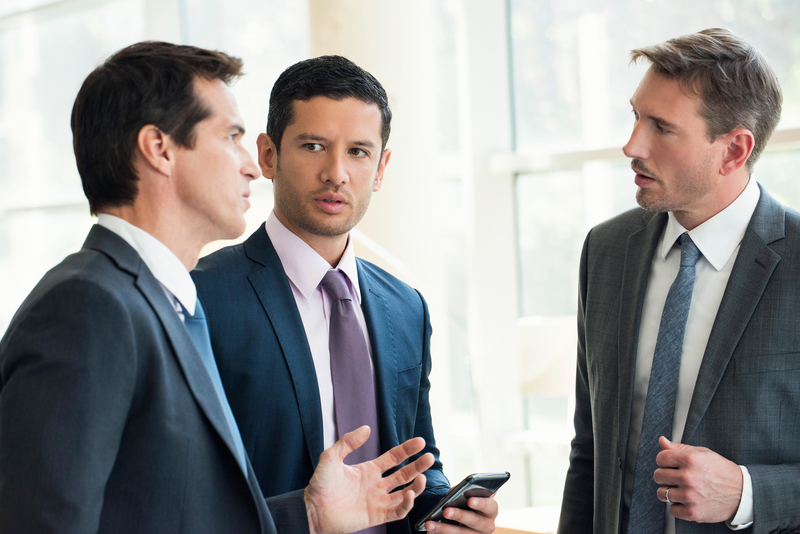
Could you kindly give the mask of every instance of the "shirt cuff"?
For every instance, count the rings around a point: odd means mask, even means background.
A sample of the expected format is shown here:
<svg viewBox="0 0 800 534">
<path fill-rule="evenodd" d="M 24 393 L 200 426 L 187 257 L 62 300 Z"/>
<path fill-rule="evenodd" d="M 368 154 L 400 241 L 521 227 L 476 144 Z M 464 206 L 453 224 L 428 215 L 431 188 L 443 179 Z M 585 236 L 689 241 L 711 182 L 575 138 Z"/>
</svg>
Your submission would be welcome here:
<svg viewBox="0 0 800 534">
<path fill-rule="evenodd" d="M 752 481 L 748 469 L 744 466 L 740 466 L 743 477 L 743 483 L 742 494 L 739 507 L 735 515 L 732 520 L 726 522 L 727 526 L 732 530 L 742 530 L 750 527 L 754 521 L 753 498 L 753 492 Z"/>
</svg>

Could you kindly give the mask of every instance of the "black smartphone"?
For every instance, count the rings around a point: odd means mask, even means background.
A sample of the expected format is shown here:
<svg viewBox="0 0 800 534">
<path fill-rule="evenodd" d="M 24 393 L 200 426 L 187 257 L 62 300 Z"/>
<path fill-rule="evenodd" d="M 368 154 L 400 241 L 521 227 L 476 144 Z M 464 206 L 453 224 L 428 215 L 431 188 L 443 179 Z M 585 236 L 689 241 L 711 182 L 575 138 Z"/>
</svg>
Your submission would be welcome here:
<svg viewBox="0 0 800 534">
<path fill-rule="evenodd" d="M 495 473 L 477 473 L 469 475 L 447 493 L 432 510 L 416 523 L 415 527 L 417 531 L 425 531 L 424 523 L 431 520 L 452 524 L 457 524 L 457 522 L 446 519 L 442 516 L 444 508 L 452 507 L 468 509 L 467 500 L 472 497 L 489 497 L 495 494 L 500 487 L 511 477 L 509 472 L 497 472 Z"/>
</svg>

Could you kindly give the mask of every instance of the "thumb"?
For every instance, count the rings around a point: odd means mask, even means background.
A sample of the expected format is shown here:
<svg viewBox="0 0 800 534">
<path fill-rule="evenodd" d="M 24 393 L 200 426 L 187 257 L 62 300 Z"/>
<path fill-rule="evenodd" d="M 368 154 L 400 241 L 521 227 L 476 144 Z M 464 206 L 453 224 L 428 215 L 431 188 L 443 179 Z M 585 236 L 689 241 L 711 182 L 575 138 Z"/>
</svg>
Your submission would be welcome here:
<svg viewBox="0 0 800 534">
<path fill-rule="evenodd" d="M 663 450 L 678 450 L 689 446 L 679 443 L 673 442 L 662 435 L 659 439 L 659 444 Z"/>
<path fill-rule="evenodd" d="M 337 458 L 341 461 L 353 451 L 363 445 L 367 440 L 371 432 L 370 427 L 366 425 L 364 425 L 344 435 L 331 447 Z"/>
</svg>

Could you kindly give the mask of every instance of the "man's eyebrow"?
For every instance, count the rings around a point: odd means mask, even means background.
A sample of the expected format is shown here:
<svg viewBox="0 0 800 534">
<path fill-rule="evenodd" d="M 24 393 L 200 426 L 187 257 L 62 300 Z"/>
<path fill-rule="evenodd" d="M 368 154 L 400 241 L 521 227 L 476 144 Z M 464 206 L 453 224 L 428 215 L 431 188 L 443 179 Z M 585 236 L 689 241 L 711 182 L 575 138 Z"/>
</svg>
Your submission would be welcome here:
<svg viewBox="0 0 800 534">
<path fill-rule="evenodd" d="M 305 132 L 297 135 L 294 139 L 297 141 L 305 141 L 322 142 L 329 141 L 326 137 L 310 133 Z M 361 147 L 374 149 L 377 145 L 373 141 L 367 140 L 356 140 L 351 142 L 352 145 Z"/>
<path fill-rule="evenodd" d="M 666 126 L 672 129 L 676 129 L 680 128 L 678 125 L 658 116 L 649 114 L 643 114 L 644 117 L 648 119 L 658 123 L 661 125 Z M 636 111 L 635 106 L 631 98 L 630 104 L 634 111 Z M 640 114 L 640 119 L 642 116 L 642 114 Z"/>
<path fill-rule="evenodd" d="M 300 141 L 327 141 L 327 138 L 322 136 L 309 133 L 301 133 L 295 136 L 295 140 Z"/>
<path fill-rule="evenodd" d="M 373 142 L 369 140 L 358 140 L 353 142 L 353 145 L 368 148 L 375 148 L 376 144 Z"/>
</svg>

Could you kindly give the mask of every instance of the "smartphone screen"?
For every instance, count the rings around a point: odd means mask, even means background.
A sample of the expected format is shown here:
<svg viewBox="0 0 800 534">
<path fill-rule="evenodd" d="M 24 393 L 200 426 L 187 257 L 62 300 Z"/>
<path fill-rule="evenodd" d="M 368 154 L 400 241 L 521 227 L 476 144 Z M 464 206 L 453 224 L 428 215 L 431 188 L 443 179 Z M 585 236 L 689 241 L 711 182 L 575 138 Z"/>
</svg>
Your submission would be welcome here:
<svg viewBox="0 0 800 534">
<path fill-rule="evenodd" d="M 414 528 L 419 531 L 423 531 L 425 522 L 430 520 L 453 524 L 457 522 L 445 519 L 442 514 L 445 507 L 454 507 L 468 509 L 467 502 L 470 497 L 490 497 L 511 477 L 509 472 L 497 472 L 495 473 L 478 473 L 469 475 L 449 491 L 431 511 L 418 521 Z"/>
</svg>

